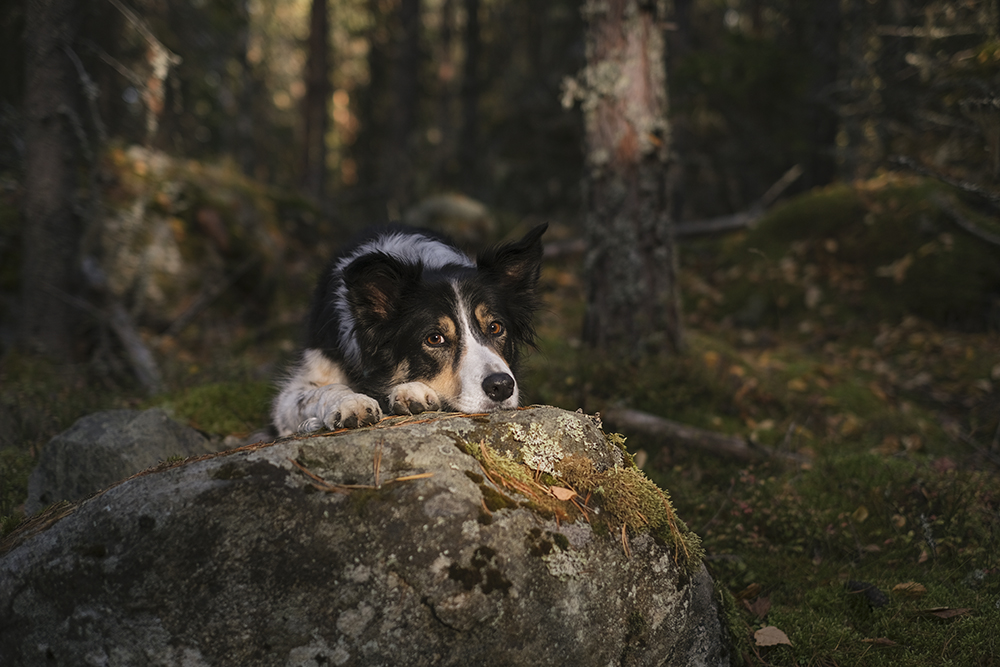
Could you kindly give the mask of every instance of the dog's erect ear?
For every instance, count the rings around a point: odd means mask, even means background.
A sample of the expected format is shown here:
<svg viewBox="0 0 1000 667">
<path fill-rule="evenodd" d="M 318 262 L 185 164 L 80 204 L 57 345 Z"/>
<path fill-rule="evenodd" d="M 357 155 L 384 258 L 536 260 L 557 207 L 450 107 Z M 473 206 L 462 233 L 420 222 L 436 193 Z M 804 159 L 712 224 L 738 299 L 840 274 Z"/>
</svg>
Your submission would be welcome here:
<svg viewBox="0 0 1000 667">
<path fill-rule="evenodd" d="M 349 264 L 343 271 L 343 278 L 347 291 L 347 298 L 353 314 L 363 326 L 368 326 L 389 320 L 396 312 L 402 293 L 410 286 L 415 285 L 419 279 L 421 268 L 417 266 L 407 265 L 383 253 L 373 253 L 361 257 Z"/>
<path fill-rule="evenodd" d="M 481 271 L 488 272 L 504 286 L 523 293 L 533 293 L 539 277 L 543 252 L 541 237 L 548 227 L 546 222 L 531 229 L 521 240 L 493 247 L 479 254 L 477 258 L 477 265 Z"/>
</svg>

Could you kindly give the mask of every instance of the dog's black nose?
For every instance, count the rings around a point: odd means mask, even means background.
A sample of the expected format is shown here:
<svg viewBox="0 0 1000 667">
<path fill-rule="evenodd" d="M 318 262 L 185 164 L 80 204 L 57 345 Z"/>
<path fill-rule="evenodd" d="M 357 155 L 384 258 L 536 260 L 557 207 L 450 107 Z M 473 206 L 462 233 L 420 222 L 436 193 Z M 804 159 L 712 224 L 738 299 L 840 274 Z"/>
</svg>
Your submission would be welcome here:
<svg viewBox="0 0 1000 667">
<path fill-rule="evenodd" d="M 508 373 L 495 373 L 486 377 L 482 383 L 482 387 L 487 396 L 492 400 L 496 402 L 501 402 L 507 399 L 513 394 L 515 383 L 513 378 Z"/>
</svg>

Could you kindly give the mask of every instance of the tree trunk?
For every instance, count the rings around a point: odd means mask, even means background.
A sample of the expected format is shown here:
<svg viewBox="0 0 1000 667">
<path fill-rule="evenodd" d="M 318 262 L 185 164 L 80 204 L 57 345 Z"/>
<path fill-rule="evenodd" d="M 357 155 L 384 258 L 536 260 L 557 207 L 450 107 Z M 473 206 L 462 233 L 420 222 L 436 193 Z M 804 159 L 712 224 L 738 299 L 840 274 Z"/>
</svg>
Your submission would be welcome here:
<svg viewBox="0 0 1000 667">
<path fill-rule="evenodd" d="M 306 91 L 303 104 L 302 183 L 306 192 L 318 199 L 323 197 L 326 176 L 326 146 L 325 141 L 328 124 L 328 107 L 330 96 L 329 57 L 329 24 L 327 0 L 312 0 L 310 18 L 310 29 L 306 70 Z"/>
<path fill-rule="evenodd" d="M 459 160 L 464 188 L 470 191 L 475 181 L 476 169 L 478 157 L 478 103 L 480 90 L 479 69 L 481 45 L 479 19 L 479 0 L 465 0 L 466 20 L 464 35 L 464 60 L 461 93 L 462 123 L 459 144 Z"/>
<path fill-rule="evenodd" d="M 389 140 L 383 147 L 382 169 L 386 185 L 385 190 L 390 210 L 401 211 L 411 204 L 413 173 L 413 134 L 416 127 L 420 57 L 420 0 L 401 0 L 398 13 L 398 36 L 396 40 L 391 87 L 393 110 L 390 119 Z"/>
<path fill-rule="evenodd" d="M 837 169 L 835 157 L 836 138 L 839 127 L 839 118 L 831 99 L 833 90 L 838 83 L 841 11 L 839 0 L 822 0 L 813 4 L 812 9 L 807 15 L 812 24 L 805 34 L 812 34 L 809 46 L 814 64 L 814 72 L 810 87 L 810 111 L 811 143 L 810 158 L 805 167 L 804 186 L 811 188 L 828 184 L 835 178 Z"/>
<path fill-rule="evenodd" d="M 66 51 L 73 45 L 79 20 L 76 0 L 30 0 L 27 4 L 25 38 L 25 186 L 23 251 L 21 272 L 22 304 L 20 335 L 23 345 L 67 362 L 79 355 L 80 313 L 71 306 L 71 297 L 79 292 L 79 245 L 82 232 L 81 221 L 74 211 L 74 197 L 82 138 L 73 133 L 73 126 L 82 128 L 76 72 Z"/>
<path fill-rule="evenodd" d="M 590 346 L 615 350 L 634 359 L 650 353 L 678 351 L 682 343 L 676 260 L 667 184 L 669 146 L 664 41 L 660 22 L 665 14 L 661 3 L 641 3 L 636 0 L 610 0 L 604 3 L 591 3 L 585 11 L 587 27 L 587 65 L 579 80 L 577 95 L 582 99 L 586 126 L 586 232 L 589 249 L 585 263 L 589 274 L 588 306 L 584 324 L 584 339 Z"/>
</svg>

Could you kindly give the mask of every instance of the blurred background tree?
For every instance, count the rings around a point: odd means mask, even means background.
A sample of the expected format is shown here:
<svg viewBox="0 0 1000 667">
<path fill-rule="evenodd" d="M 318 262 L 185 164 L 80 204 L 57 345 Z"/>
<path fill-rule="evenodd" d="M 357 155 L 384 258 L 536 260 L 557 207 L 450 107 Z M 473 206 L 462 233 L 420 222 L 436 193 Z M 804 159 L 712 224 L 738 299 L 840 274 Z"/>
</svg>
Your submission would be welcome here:
<svg viewBox="0 0 1000 667">
<path fill-rule="evenodd" d="M 178 3 L 155 0 L 67 2 L 83 17 L 61 44 L 78 56 L 80 68 L 63 59 L 63 94 L 76 99 L 84 139 L 102 150 L 141 145 L 175 158 L 230 165 L 274 198 L 275 231 L 286 245 L 319 254 L 365 224 L 407 219 L 426 220 L 428 199 L 491 219 L 500 233 L 542 217 L 559 223 L 552 237 L 582 235 L 585 126 L 581 110 L 563 110 L 564 82 L 585 66 L 585 27 L 580 2 L 511 0 L 244 0 Z M 788 194 L 877 174 L 902 163 L 942 178 L 995 188 L 1000 162 L 997 98 L 999 49 L 997 2 L 825 0 L 806 4 L 782 0 L 676 0 L 666 4 L 655 29 L 665 35 L 671 149 L 662 166 L 668 179 L 670 215 L 678 223 L 746 211 L 793 164 L 804 170 Z M 30 202 L 28 138 L 37 119 L 29 106 L 25 73 L 34 34 L 27 32 L 28 0 L 12 0 L 1 8 L 0 168 L 7 211 L 0 239 L 5 347 L 21 302 L 16 297 L 36 213 Z M 88 167 L 95 181 L 80 181 L 77 196 L 92 190 L 113 194 L 114 171 Z M 64 119 L 59 142 L 67 151 L 82 147 L 78 132 Z M 213 216 L 192 208 L 193 226 L 210 241 Z M 81 72 L 94 84 L 96 114 L 86 108 Z M 107 142 L 98 142 L 97 122 L 104 126 Z M 61 47 L 48 56 L 68 59 Z"/>
</svg>

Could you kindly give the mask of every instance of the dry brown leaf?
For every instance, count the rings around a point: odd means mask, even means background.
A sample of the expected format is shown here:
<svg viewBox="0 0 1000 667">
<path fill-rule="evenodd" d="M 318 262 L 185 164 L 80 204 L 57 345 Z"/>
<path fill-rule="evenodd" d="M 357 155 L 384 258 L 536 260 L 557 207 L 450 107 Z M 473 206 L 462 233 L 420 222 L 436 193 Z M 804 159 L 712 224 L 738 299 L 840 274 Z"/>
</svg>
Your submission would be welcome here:
<svg viewBox="0 0 1000 667">
<path fill-rule="evenodd" d="M 760 596 L 752 602 L 745 600 L 743 602 L 745 608 L 760 619 L 763 619 L 769 611 L 771 607 L 771 603 L 768 596 Z"/>
<path fill-rule="evenodd" d="M 791 646 L 791 642 L 785 633 L 776 627 L 772 626 L 767 626 L 758 630 L 754 634 L 755 644 L 762 647 L 783 644 Z"/>
<path fill-rule="evenodd" d="M 577 495 L 575 491 L 563 487 L 551 486 L 549 489 L 550 493 L 558 499 L 562 501 L 568 501 Z"/>
<path fill-rule="evenodd" d="M 919 598 L 926 594 L 927 590 L 926 587 L 921 584 L 914 582 L 908 582 L 895 585 L 892 589 L 893 592 L 911 598 Z"/>
<path fill-rule="evenodd" d="M 869 515 L 867 508 L 864 505 L 860 505 L 852 514 L 852 518 L 855 522 L 859 523 L 863 523 L 867 519 Z"/>
<path fill-rule="evenodd" d="M 735 596 L 737 600 L 745 600 L 757 597 L 762 588 L 760 584 L 756 583 L 752 583 Z"/>
<path fill-rule="evenodd" d="M 804 392 L 808 390 L 808 385 L 804 379 L 800 378 L 793 378 L 787 382 L 787 386 L 789 390 L 799 392 Z"/>
</svg>

